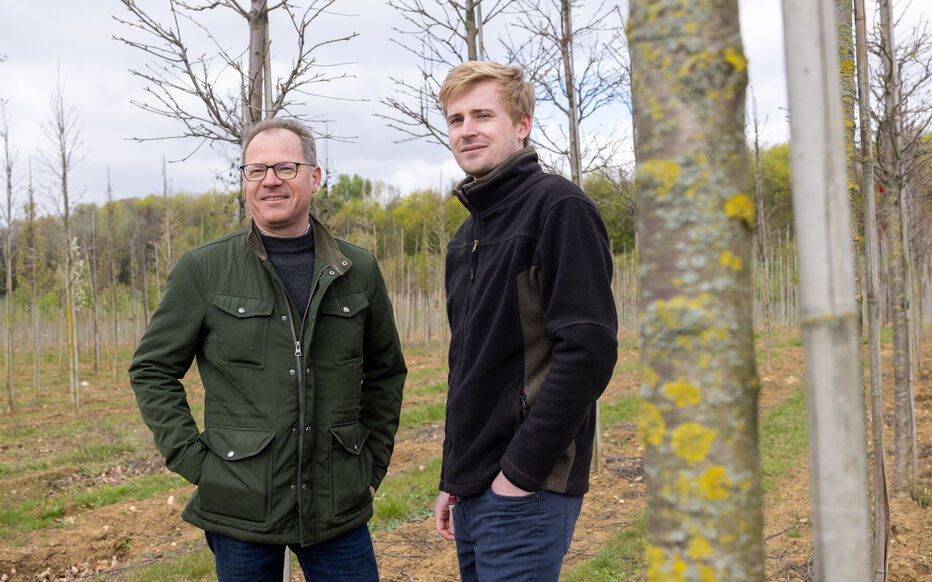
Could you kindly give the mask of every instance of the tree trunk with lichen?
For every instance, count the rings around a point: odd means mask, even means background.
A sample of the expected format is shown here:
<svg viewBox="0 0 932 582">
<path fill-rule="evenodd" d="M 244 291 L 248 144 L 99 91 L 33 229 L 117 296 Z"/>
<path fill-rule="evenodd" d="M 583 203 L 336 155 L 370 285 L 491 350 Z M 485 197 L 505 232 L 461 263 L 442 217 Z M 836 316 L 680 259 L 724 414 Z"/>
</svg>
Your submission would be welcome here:
<svg viewBox="0 0 932 582">
<path fill-rule="evenodd" d="M 642 397 L 639 424 L 648 488 L 647 580 L 763 580 L 762 521 L 757 425 L 758 378 L 755 367 L 752 323 L 751 232 L 755 220 L 753 200 L 745 192 L 746 153 L 743 129 L 747 69 L 740 38 L 737 0 L 691 3 L 648 1 L 631 2 L 629 41 L 632 56 L 634 110 L 638 113 L 637 174 L 641 271 Z"/>
</svg>

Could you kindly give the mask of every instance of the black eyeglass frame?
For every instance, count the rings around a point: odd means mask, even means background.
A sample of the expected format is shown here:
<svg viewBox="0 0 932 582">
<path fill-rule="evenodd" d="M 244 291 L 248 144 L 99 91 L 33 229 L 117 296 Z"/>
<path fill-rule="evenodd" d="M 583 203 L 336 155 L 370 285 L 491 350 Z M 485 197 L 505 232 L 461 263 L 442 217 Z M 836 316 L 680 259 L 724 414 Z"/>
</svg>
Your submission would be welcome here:
<svg viewBox="0 0 932 582">
<path fill-rule="evenodd" d="M 259 182 L 265 179 L 269 169 L 272 169 L 277 178 L 284 181 L 291 180 L 297 177 L 299 166 L 309 166 L 313 167 L 317 165 L 315 164 L 296 162 L 280 162 L 274 165 L 270 165 L 259 163 L 245 164 L 240 166 L 241 173 L 246 180 L 250 182 Z M 250 179 L 246 173 L 246 169 L 250 167 L 258 167 L 262 165 L 265 169 L 261 177 L 257 179 Z M 279 169 L 290 165 L 294 165 L 295 175 L 288 178 L 281 177 L 278 173 Z"/>
</svg>

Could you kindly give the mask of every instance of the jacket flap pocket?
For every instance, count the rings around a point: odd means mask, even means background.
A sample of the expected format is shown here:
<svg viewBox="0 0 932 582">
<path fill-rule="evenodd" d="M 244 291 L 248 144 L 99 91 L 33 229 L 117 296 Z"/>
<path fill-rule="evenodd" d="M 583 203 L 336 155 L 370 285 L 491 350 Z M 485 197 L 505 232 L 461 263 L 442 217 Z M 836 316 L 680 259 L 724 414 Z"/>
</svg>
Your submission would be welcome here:
<svg viewBox="0 0 932 582">
<path fill-rule="evenodd" d="M 213 304 L 220 309 L 233 316 L 239 318 L 243 318 L 259 316 L 268 316 L 272 313 L 273 307 L 273 302 L 269 299 L 250 297 L 246 297 L 221 294 L 216 294 L 213 299 Z"/>
<path fill-rule="evenodd" d="M 346 423 L 348 424 L 334 425 L 330 426 L 329 430 L 338 442 L 343 446 L 345 450 L 352 454 L 357 455 L 362 452 L 364 443 L 370 432 L 370 430 L 358 422 Z"/>
<path fill-rule="evenodd" d="M 364 292 L 357 292 L 349 294 L 326 298 L 321 304 L 320 311 L 325 314 L 346 317 L 351 317 L 355 315 L 360 311 L 366 308 L 369 304 Z"/>
<path fill-rule="evenodd" d="M 210 427 L 201 434 L 201 439 L 213 453 L 223 460 L 233 461 L 251 457 L 261 452 L 272 440 L 275 432 L 262 430 L 249 430 L 220 427 Z"/>
</svg>

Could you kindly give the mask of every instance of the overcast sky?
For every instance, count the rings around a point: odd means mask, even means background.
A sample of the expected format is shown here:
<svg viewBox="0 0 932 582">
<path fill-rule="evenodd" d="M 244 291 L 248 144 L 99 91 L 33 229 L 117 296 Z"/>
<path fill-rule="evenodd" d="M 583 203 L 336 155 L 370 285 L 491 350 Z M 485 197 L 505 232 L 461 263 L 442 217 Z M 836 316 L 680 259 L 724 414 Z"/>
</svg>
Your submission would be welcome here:
<svg viewBox="0 0 932 582">
<path fill-rule="evenodd" d="M 7 58 L 0 66 L 0 99 L 5 99 L 11 142 L 17 151 L 18 186 L 25 188 L 28 158 L 32 156 L 33 180 L 40 197 L 48 181 L 34 156 L 37 149 L 49 147 L 41 127 L 50 120 L 50 100 L 59 70 L 67 107 L 74 106 L 86 152 L 70 178 L 72 192 L 83 202 L 103 202 L 108 167 L 115 198 L 162 193 L 161 157 L 173 162 L 187 155 L 197 143 L 178 140 L 135 142 L 127 138 L 173 135 L 180 130 L 175 122 L 135 107 L 130 101 L 144 99 L 143 81 L 128 72 L 131 67 L 142 67 L 148 59 L 143 53 L 111 38 L 133 34 L 113 19 L 113 15 L 127 16 L 121 2 L 78 2 L 71 0 L 42 0 L 32 3 L 3 0 L 3 21 L 0 25 L 0 54 Z M 421 142 L 393 143 L 403 137 L 373 114 L 389 112 L 377 99 L 392 94 L 391 76 L 411 77 L 417 71 L 413 56 L 390 40 L 402 38 L 391 27 L 404 25 L 399 16 L 381 0 L 342 0 L 336 4 L 341 15 L 332 15 L 313 35 L 317 41 L 356 32 L 357 38 L 334 47 L 320 59 L 324 63 L 341 63 L 354 78 L 332 82 L 319 92 L 351 99 L 339 101 L 310 96 L 302 113 L 327 117 L 330 131 L 357 138 L 352 142 L 320 143 L 321 159 L 331 159 L 331 174 L 352 173 L 397 186 L 403 194 L 419 188 L 440 188 L 463 176 L 445 148 Z M 786 141 L 787 130 L 781 7 L 780 0 L 740 0 L 742 37 L 760 118 L 765 125 L 764 145 Z M 225 173 L 228 163 L 219 152 L 204 147 L 182 162 L 168 163 L 168 175 L 172 192 L 199 193 L 220 185 L 218 175 Z M 238 51 L 248 40 L 246 24 L 232 16 L 211 21 L 211 32 L 227 46 Z M 623 129 L 629 124 L 627 108 L 619 106 L 606 112 L 608 124 L 620 123 Z M 920 0 L 911 4 L 911 13 L 932 15 L 932 1 Z M 165 5 L 161 0 L 139 1 L 140 5 L 157 7 Z M 495 39 L 487 39 L 491 54 L 495 52 Z M 620 2 L 625 15 L 627 2 Z M 868 12 L 875 3 L 868 0 Z"/>
</svg>

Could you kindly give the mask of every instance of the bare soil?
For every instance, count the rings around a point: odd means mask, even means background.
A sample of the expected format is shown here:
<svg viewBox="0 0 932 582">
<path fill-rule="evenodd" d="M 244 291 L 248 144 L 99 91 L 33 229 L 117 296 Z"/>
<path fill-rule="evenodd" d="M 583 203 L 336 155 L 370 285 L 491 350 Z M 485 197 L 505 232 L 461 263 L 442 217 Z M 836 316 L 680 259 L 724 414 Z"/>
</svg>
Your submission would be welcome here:
<svg viewBox="0 0 932 582">
<path fill-rule="evenodd" d="M 95 509 L 69 504 L 58 527 L 25 533 L 13 539 L 0 540 L 0 582 L 78 580 L 100 572 L 115 580 L 128 570 L 156 560 L 164 560 L 206 546 L 202 532 L 180 520 L 180 512 L 194 488 L 186 485 L 158 498 L 123 502 Z M 604 430 L 601 470 L 594 475 L 563 570 L 593 558 L 613 532 L 627 527 L 646 506 L 645 488 L 635 422 Z M 804 452 L 795 468 L 779 479 L 776 486 L 765 498 L 765 552 L 768 580 L 811 580 L 812 541 L 808 462 Z M 454 546 L 435 534 L 432 517 L 373 535 L 382 579 L 386 582 L 441 582 L 458 580 Z M 932 580 L 932 523 L 928 509 L 907 497 L 891 500 L 892 534 L 890 581 Z M 777 347 L 769 371 L 764 363 L 759 366 L 762 387 L 760 409 L 762 416 L 802 385 L 804 378 L 802 347 Z M 926 370 L 916 382 L 916 408 L 918 433 L 920 497 L 927 500 L 932 494 L 932 392 L 932 373 Z M 117 466 L 93 478 L 50 470 L 28 479 L 41 479 L 49 491 L 77 483 L 92 489 L 102 482 L 121 483 L 137 475 L 165 470 L 159 458 L 154 456 L 129 466 Z M 442 427 L 429 427 L 424 431 L 401 433 L 390 472 L 400 471 L 440 454 Z M 639 378 L 635 364 L 641 355 L 635 350 L 620 351 L 619 369 L 607 391 L 609 399 L 637 393 Z M 36 445 L 28 454 L 49 455 L 81 446 L 81 434 Z M 892 380 L 885 377 L 888 466 L 892 466 Z M 23 426 L 54 426 L 57 417 L 33 411 L 17 419 Z M 11 478 L 0 481 L 0 496 L 15 499 L 23 483 Z M 926 368 L 932 367 L 932 342 L 924 346 Z M 795 330 L 779 331 L 775 341 L 799 336 Z M 885 376 L 889 376 L 890 344 L 884 344 Z M 85 402 L 96 401 L 92 388 L 85 392 Z M 114 411 L 131 404 L 113 403 Z M 427 362 L 409 361 L 412 369 Z M 106 402 L 106 396 L 98 395 L 97 402 Z M 292 580 L 303 580 L 297 571 Z"/>
</svg>

